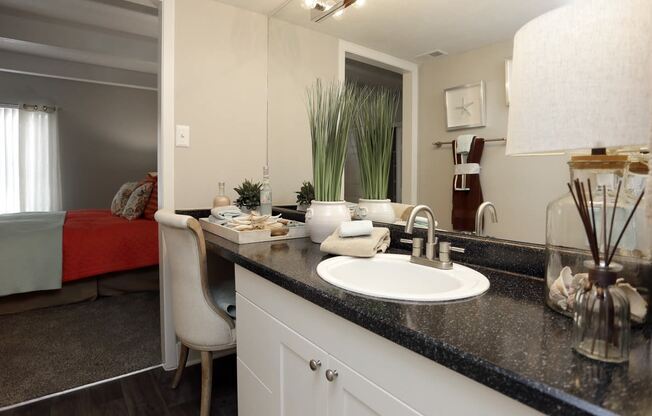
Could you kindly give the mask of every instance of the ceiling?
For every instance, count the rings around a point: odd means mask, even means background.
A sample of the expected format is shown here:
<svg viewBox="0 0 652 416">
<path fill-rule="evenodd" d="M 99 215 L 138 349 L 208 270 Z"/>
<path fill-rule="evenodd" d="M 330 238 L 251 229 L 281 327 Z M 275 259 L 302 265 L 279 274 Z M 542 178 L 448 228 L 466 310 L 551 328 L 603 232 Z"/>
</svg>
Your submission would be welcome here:
<svg viewBox="0 0 652 416">
<path fill-rule="evenodd" d="M 158 69 L 158 11 L 149 0 L 0 0 L 0 70 L 100 81 L 111 83 L 155 88 Z"/>
<path fill-rule="evenodd" d="M 218 0 L 224 3 L 269 15 L 274 13 L 277 18 L 405 59 L 414 60 L 421 55 L 440 49 L 452 54 L 459 53 L 511 38 L 522 25 L 539 15 L 570 2 L 572 0 L 366 0 L 364 7 L 350 7 L 340 19 L 329 18 L 321 23 L 312 23 L 309 16 L 310 12 L 301 7 L 301 0 Z"/>
</svg>

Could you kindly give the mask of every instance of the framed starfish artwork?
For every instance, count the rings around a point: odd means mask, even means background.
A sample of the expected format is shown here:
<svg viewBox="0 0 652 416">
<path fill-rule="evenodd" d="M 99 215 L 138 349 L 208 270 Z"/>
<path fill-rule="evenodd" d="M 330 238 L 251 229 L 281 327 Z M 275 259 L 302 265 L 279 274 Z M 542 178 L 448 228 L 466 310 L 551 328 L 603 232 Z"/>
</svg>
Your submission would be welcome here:
<svg viewBox="0 0 652 416">
<path fill-rule="evenodd" d="M 444 90 L 445 99 L 447 130 L 449 131 L 453 130 L 486 126 L 485 91 L 485 84 L 483 80 L 479 82 L 452 87 Z"/>
</svg>

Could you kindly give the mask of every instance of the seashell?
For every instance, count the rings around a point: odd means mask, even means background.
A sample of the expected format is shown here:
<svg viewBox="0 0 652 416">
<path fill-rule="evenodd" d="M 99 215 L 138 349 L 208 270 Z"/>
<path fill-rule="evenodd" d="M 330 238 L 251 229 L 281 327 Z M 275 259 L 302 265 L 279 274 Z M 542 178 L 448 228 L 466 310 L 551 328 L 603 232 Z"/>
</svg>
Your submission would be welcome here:
<svg viewBox="0 0 652 416">
<path fill-rule="evenodd" d="M 289 228 L 288 228 L 284 226 L 280 226 L 282 227 L 277 227 L 271 230 L 271 236 L 280 236 L 285 235 L 289 233 Z"/>
<path fill-rule="evenodd" d="M 567 308 L 567 296 L 561 293 L 560 289 L 558 285 L 553 284 L 550 288 L 549 292 L 549 296 L 552 301 L 561 308 L 565 311 Z"/>
<path fill-rule="evenodd" d="M 571 285 L 573 276 L 570 267 L 566 266 L 561 270 L 559 277 L 553 282 L 551 289 L 556 288 L 557 293 L 566 297 L 569 295 L 567 288 Z"/>
<path fill-rule="evenodd" d="M 628 283 L 626 283 L 624 279 L 621 278 L 617 280 L 616 284 L 626 295 L 630 305 L 630 314 L 632 320 L 639 323 L 643 323 L 645 320 L 648 305 L 644 298 L 638 293 L 637 289 L 632 286 Z"/>
</svg>

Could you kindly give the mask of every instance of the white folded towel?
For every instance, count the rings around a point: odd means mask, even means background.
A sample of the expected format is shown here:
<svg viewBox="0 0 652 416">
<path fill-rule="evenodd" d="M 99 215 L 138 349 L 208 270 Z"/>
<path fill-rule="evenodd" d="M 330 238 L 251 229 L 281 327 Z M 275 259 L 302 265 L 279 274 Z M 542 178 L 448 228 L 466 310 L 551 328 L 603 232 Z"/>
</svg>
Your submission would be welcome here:
<svg viewBox="0 0 652 416">
<path fill-rule="evenodd" d="M 219 220 L 227 220 L 244 215 L 237 206 L 231 205 L 227 206 L 217 207 L 211 209 L 211 214 Z"/>
<path fill-rule="evenodd" d="M 372 222 L 369 220 L 361 220 L 359 221 L 354 221 L 344 222 L 339 226 L 338 231 L 339 236 L 344 238 L 348 237 L 367 236 L 372 234 L 373 226 Z"/>
</svg>

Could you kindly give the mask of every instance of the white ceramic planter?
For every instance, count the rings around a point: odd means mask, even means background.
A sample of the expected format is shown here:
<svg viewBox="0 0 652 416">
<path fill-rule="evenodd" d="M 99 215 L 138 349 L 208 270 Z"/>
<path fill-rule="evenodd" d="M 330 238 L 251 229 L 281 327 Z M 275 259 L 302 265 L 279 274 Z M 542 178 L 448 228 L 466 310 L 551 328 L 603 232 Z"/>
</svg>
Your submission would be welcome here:
<svg viewBox="0 0 652 416">
<path fill-rule="evenodd" d="M 356 211 L 358 218 L 363 219 L 390 224 L 395 222 L 396 220 L 395 212 L 391 204 L 391 200 L 387 199 L 382 200 L 368 199 L 360 199 Z"/>
<path fill-rule="evenodd" d="M 313 242 L 317 243 L 321 243 L 330 235 L 334 232 L 341 223 L 351 221 L 350 213 L 344 201 L 330 202 L 312 201 L 310 206 L 307 210 L 305 216 L 306 220 L 306 224 L 309 228 L 310 237 Z"/>
</svg>

